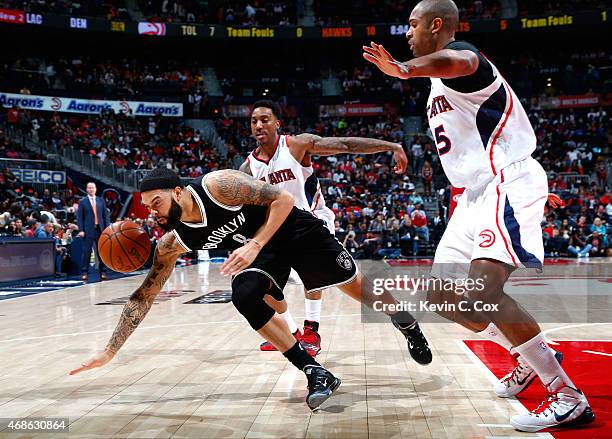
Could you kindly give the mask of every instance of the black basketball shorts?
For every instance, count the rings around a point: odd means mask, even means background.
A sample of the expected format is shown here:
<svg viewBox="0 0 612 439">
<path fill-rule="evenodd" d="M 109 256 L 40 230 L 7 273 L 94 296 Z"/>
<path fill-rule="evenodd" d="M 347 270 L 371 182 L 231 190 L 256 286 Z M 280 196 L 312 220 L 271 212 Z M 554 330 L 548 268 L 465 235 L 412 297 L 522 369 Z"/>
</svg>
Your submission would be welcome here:
<svg viewBox="0 0 612 439">
<path fill-rule="evenodd" d="M 348 283 L 356 278 L 358 270 L 354 260 L 349 253 L 329 231 L 320 219 L 313 223 L 311 218 L 304 221 L 297 221 L 292 236 L 277 245 L 266 245 L 259 254 L 253 263 L 246 269 L 234 276 L 231 283 L 240 282 L 240 274 L 248 272 L 258 272 L 269 279 L 271 284 L 270 289 L 267 293 L 273 296 L 276 300 L 280 300 L 284 297 L 282 292 L 285 286 L 292 268 L 297 272 L 308 292 L 316 291 Z"/>
</svg>

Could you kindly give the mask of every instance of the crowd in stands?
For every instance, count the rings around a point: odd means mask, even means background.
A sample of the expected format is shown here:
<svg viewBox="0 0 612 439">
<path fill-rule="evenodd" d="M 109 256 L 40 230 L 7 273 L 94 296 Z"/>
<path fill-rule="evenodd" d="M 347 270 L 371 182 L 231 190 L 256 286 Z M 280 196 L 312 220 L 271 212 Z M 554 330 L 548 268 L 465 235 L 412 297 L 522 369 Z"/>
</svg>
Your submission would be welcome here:
<svg viewBox="0 0 612 439">
<path fill-rule="evenodd" d="M 528 99 L 546 96 L 573 95 L 599 93 L 609 93 L 611 83 L 607 69 L 612 59 L 612 52 L 607 49 L 599 49 L 595 46 L 581 51 L 572 50 L 568 51 L 563 49 L 557 50 L 550 50 L 545 53 L 537 55 L 521 52 L 502 60 L 493 59 L 497 66 L 506 78 L 512 78 L 512 86 L 519 97 Z M 563 62 L 559 62 L 562 58 Z"/>
<path fill-rule="evenodd" d="M 143 96 L 171 97 L 175 100 L 195 99 L 195 95 L 200 95 L 199 103 L 208 98 L 199 66 L 194 62 L 189 63 L 172 60 L 153 62 L 133 58 L 103 59 L 82 56 L 69 58 L 45 59 L 34 57 L 20 58 L 4 62 L 0 67 L 0 84 L 2 91 L 27 94 L 55 94 L 59 91 L 69 91 L 70 96 L 92 98 L 119 98 L 134 99 Z"/>
<path fill-rule="evenodd" d="M 68 0 L 4 0 L 0 2 L 0 8 L 13 9 L 34 13 L 48 13 L 63 14 L 75 16 L 85 16 L 98 17 L 108 19 L 118 19 L 129 20 L 130 18 L 126 7 L 125 0 L 105 0 L 101 1 L 87 0 L 74 1 Z"/>
<path fill-rule="evenodd" d="M 171 23 L 202 23 L 236 25 L 293 25 L 297 24 L 296 2 L 252 0 L 240 0 L 228 1 L 214 0 L 210 1 L 190 0 L 138 0 L 140 10 L 152 21 Z"/>
<path fill-rule="evenodd" d="M 183 119 L 165 118 L 159 115 L 149 118 L 136 118 L 129 114 L 107 111 L 98 116 L 86 116 L 75 114 L 25 111 L 14 108 L 7 110 L 6 121 L 9 132 L 13 132 L 47 144 L 61 155 L 66 146 L 98 158 L 103 165 L 113 165 L 120 170 L 144 170 L 163 165 L 185 177 L 195 178 L 210 171 L 227 167 L 232 167 L 232 163 L 223 158 L 202 137 L 200 132 L 184 124 Z"/>
<path fill-rule="evenodd" d="M 413 0 L 388 0 L 384 1 L 364 0 L 344 0 L 329 2 L 322 0 L 315 0 L 315 14 L 320 25 L 356 24 L 381 23 L 407 23 L 411 12 L 415 5 Z M 461 20 L 500 18 L 501 10 L 500 2 L 495 0 L 455 0 L 459 10 Z"/>
</svg>

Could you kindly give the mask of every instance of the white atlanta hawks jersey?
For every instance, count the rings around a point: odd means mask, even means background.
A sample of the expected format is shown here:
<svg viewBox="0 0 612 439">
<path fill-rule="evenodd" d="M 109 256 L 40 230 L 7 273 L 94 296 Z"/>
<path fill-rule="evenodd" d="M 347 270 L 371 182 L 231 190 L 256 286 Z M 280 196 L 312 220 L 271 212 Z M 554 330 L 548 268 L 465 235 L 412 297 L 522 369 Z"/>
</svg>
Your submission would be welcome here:
<svg viewBox="0 0 612 439">
<path fill-rule="evenodd" d="M 491 63 L 495 79 L 492 84 L 481 90 L 471 93 L 462 93 L 449 88 L 439 78 L 431 78 L 431 91 L 428 100 L 427 115 L 432 133 L 435 139 L 443 168 L 452 185 L 456 187 L 476 188 L 490 181 L 502 169 L 508 165 L 529 157 L 536 148 L 536 137 L 527 115 L 516 95 L 493 64 Z"/>
<path fill-rule="evenodd" d="M 285 135 L 280 135 L 273 155 L 268 161 L 258 158 L 254 150 L 247 158 L 251 172 L 254 177 L 273 185 L 277 185 L 292 194 L 295 200 L 294 205 L 299 208 L 310 212 L 316 217 L 322 219 L 333 235 L 334 231 L 334 213 L 326 206 L 318 179 L 314 174 L 312 166 L 306 167 L 301 165 L 293 156 L 288 148 Z"/>
</svg>

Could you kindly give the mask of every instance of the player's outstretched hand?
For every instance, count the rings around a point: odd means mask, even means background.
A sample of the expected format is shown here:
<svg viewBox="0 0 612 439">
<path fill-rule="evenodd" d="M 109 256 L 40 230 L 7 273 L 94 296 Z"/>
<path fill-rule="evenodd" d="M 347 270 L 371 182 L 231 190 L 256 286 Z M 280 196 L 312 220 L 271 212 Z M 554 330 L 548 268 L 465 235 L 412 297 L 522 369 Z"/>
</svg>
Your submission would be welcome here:
<svg viewBox="0 0 612 439">
<path fill-rule="evenodd" d="M 565 207 L 565 202 L 559 197 L 555 194 L 551 193 L 549 193 L 547 197 L 548 204 L 554 209 L 561 207 Z"/>
<path fill-rule="evenodd" d="M 407 167 L 408 160 L 404 150 L 401 144 L 398 144 L 396 149 L 394 151 L 394 159 L 396 163 L 394 170 L 396 174 L 401 174 L 405 172 Z"/>
<path fill-rule="evenodd" d="M 254 240 L 249 240 L 246 244 L 234 251 L 232 253 L 226 261 L 221 265 L 221 274 L 225 276 L 237 274 L 239 272 L 249 267 L 261 250 L 261 246 Z"/>
<path fill-rule="evenodd" d="M 402 79 L 410 79 L 408 68 L 400 62 L 394 59 L 385 48 L 381 45 L 371 42 L 371 46 L 362 46 L 364 51 L 363 56 L 366 60 L 374 64 L 385 74 Z"/>
<path fill-rule="evenodd" d="M 106 364 L 114 358 L 114 354 L 110 352 L 105 350 L 94 353 L 91 357 L 81 364 L 81 366 L 69 372 L 69 375 L 74 375 L 81 372 L 95 368 L 101 367 Z"/>
</svg>

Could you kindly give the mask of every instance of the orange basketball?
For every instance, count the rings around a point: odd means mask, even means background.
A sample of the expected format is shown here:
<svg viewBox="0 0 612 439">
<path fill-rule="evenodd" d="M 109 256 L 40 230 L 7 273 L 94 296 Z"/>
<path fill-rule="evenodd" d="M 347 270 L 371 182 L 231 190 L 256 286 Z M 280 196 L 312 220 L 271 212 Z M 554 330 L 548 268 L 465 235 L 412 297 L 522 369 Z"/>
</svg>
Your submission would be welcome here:
<svg viewBox="0 0 612 439">
<path fill-rule="evenodd" d="M 103 231 L 98 242 L 98 252 L 103 262 L 112 270 L 125 273 L 135 271 L 144 265 L 148 259 L 151 251 L 151 243 L 148 234 L 138 225 L 131 221 L 120 221 L 112 224 Z"/>
</svg>

